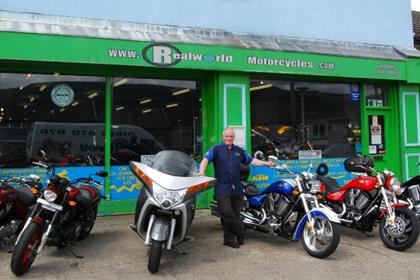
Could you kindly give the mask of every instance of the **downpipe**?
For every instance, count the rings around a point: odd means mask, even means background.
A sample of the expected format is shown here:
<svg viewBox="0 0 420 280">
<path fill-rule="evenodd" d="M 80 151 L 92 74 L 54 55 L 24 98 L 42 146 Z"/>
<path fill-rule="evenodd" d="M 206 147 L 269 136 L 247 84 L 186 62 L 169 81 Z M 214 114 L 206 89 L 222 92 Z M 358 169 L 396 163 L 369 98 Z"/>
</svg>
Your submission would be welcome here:
<svg viewBox="0 0 420 280">
<path fill-rule="evenodd" d="M 167 250 L 170 250 L 172 246 L 173 239 L 176 223 L 176 219 L 174 218 L 171 219 L 170 228 L 170 232 L 168 240 L 166 247 Z"/>
<path fill-rule="evenodd" d="M 146 246 L 150 245 L 150 235 L 153 223 L 154 223 L 156 217 L 153 213 L 150 217 L 149 221 L 146 235 L 145 240 L 145 242 L 144 242 Z M 137 232 L 140 236 L 140 226 L 141 222 L 139 217 L 137 224 Z"/>
</svg>

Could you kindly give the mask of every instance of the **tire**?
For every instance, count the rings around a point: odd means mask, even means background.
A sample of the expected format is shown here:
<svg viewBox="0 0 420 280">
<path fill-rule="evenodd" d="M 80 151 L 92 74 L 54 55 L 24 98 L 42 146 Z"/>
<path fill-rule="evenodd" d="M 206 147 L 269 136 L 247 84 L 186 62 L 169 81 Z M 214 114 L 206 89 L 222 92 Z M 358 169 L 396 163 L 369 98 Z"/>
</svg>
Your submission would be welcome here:
<svg viewBox="0 0 420 280">
<path fill-rule="evenodd" d="M 89 235 L 94 225 L 96 218 L 98 210 L 98 206 L 95 207 L 95 208 L 91 210 L 89 214 L 87 216 L 85 221 L 81 223 L 83 224 L 80 226 L 82 227 L 80 232 L 76 239 L 79 241 L 81 241 L 87 238 Z"/>
<path fill-rule="evenodd" d="M 12 256 L 11 263 L 11 269 L 13 273 L 17 276 L 24 274 L 30 267 L 35 259 L 37 255 L 36 251 L 41 241 L 43 230 L 42 226 L 36 223 L 30 223 L 22 234 L 20 239 L 16 246 Z"/>
<path fill-rule="evenodd" d="M 314 234 L 310 231 L 306 224 L 301 234 L 301 241 L 304 248 L 307 252 L 310 255 L 317 258 L 325 258 L 329 256 L 334 253 L 339 244 L 340 238 L 340 232 L 338 228 L 338 225 L 332 222 L 325 217 L 321 216 L 314 217 L 315 223 L 314 227 L 318 230 L 322 230 L 327 232 L 328 236 L 323 239 L 319 238 Z M 318 244 L 323 245 L 323 248 L 317 248 Z"/>
<path fill-rule="evenodd" d="M 152 242 L 151 247 L 149 253 L 148 265 L 148 269 L 151 273 L 155 273 L 158 271 L 160 263 L 162 251 L 163 241 L 159 241 L 153 240 L 150 242 Z"/>
<path fill-rule="evenodd" d="M 395 209 L 396 219 L 395 223 L 398 227 L 396 232 L 386 227 L 386 216 L 380 221 L 380 225 L 379 230 L 380 236 L 384 244 L 389 248 L 393 250 L 399 251 L 403 251 L 409 248 L 414 245 L 417 241 L 419 236 L 419 230 L 420 230 L 416 215 L 413 211 L 405 207 L 399 207 Z M 401 238 L 390 235 L 395 233 L 400 234 L 398 230 L 405 230 L 402 234 Z M 405 229 L 401 229 L 402 226 Z"/>
</svg>

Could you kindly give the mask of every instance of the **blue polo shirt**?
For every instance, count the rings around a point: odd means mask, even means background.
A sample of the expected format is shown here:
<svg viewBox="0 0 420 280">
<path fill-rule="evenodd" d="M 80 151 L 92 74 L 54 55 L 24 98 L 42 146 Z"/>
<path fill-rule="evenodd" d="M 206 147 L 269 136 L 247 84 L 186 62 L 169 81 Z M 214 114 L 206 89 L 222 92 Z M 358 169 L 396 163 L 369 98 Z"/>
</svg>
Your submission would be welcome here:
<svg viewBox="0 0 420 280">
<path fill-rule="evenodd" d="M 217 180 L 215 187 L 215 193 L 216 197 L 237 196 L 241 195 L 243 192 L 243 186 L 240 177 L 240 167 L 241 163 L 249 165 L 254 158 L 246 153 L 247 152 L 238 146 L 234 145 L 233 144 L 230 150 L 227 145 L 223 143 L 213 146 L 204 156 L 206 159 L 214 164 L 215 176 Z"/>
</svg>

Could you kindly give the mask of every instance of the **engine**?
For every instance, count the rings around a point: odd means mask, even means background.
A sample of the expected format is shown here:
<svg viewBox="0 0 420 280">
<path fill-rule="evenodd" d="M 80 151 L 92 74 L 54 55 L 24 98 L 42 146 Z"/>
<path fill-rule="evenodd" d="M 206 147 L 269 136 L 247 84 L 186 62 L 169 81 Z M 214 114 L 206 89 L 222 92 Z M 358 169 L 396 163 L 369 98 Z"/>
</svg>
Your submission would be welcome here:
<svg viewBox="0 0 420 280">
<path fill-rule="evenodd" d="M 346 199 L 346 203 L 348 207 L 346 218 L 349 219 L 356 219 L 361 217 L 364 211 L 365 211 L 372 199 L 372 194 L 358 189 L 351 189 L 347 194 Z"/>
</svg>

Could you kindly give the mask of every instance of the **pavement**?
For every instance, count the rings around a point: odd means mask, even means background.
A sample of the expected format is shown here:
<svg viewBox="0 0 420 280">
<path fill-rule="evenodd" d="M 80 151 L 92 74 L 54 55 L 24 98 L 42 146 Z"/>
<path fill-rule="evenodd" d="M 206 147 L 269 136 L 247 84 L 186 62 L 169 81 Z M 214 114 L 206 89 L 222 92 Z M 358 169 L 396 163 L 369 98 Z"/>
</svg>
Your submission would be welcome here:
<svg viewBox="0 0 420 280">
<path fill-rule="evenodd" d="M 183 256 L 175 252 L 164 252 L 158 273 L 151 275 L 147 269 L 147 249 L 142 241 L 127 225 L 133 222 L 133 215 L 99 217 L 90 236 L 75 248 L 78 254 L 83 255 L 83 259 L 75 258 L 69 249 L 58 250 L 53 247 L 46 248 L 36 259 L 31 268 L 21 279 L 164 279 L 200 279 L 258 279 L 324 279 L 355 279 L 359 280 L 378 279 L 420 279 L 420 240 L 407 252 L 398 252 L 387 249 L 383 244 L 376 229 L 374 237 L 369 237 L 359 232 L 341 227 L 341 241 L 335 253 L 326 259 L 317 259 L 308 255 L 299 242 L 291 242 L 282 238 L 250 230 L 246 232 L 245 244 L 239 249 L 222 246 L 223 234 L 219 219 L 211 216 L 208 210 L 198 210 L 190 231 L 191 239 L 181 244 L 179 248 L 188 254 Z M 17 279 L 10 270 L 10 254 L 1 248 L 0 253 L 0 280 Z"/>
</svg>

